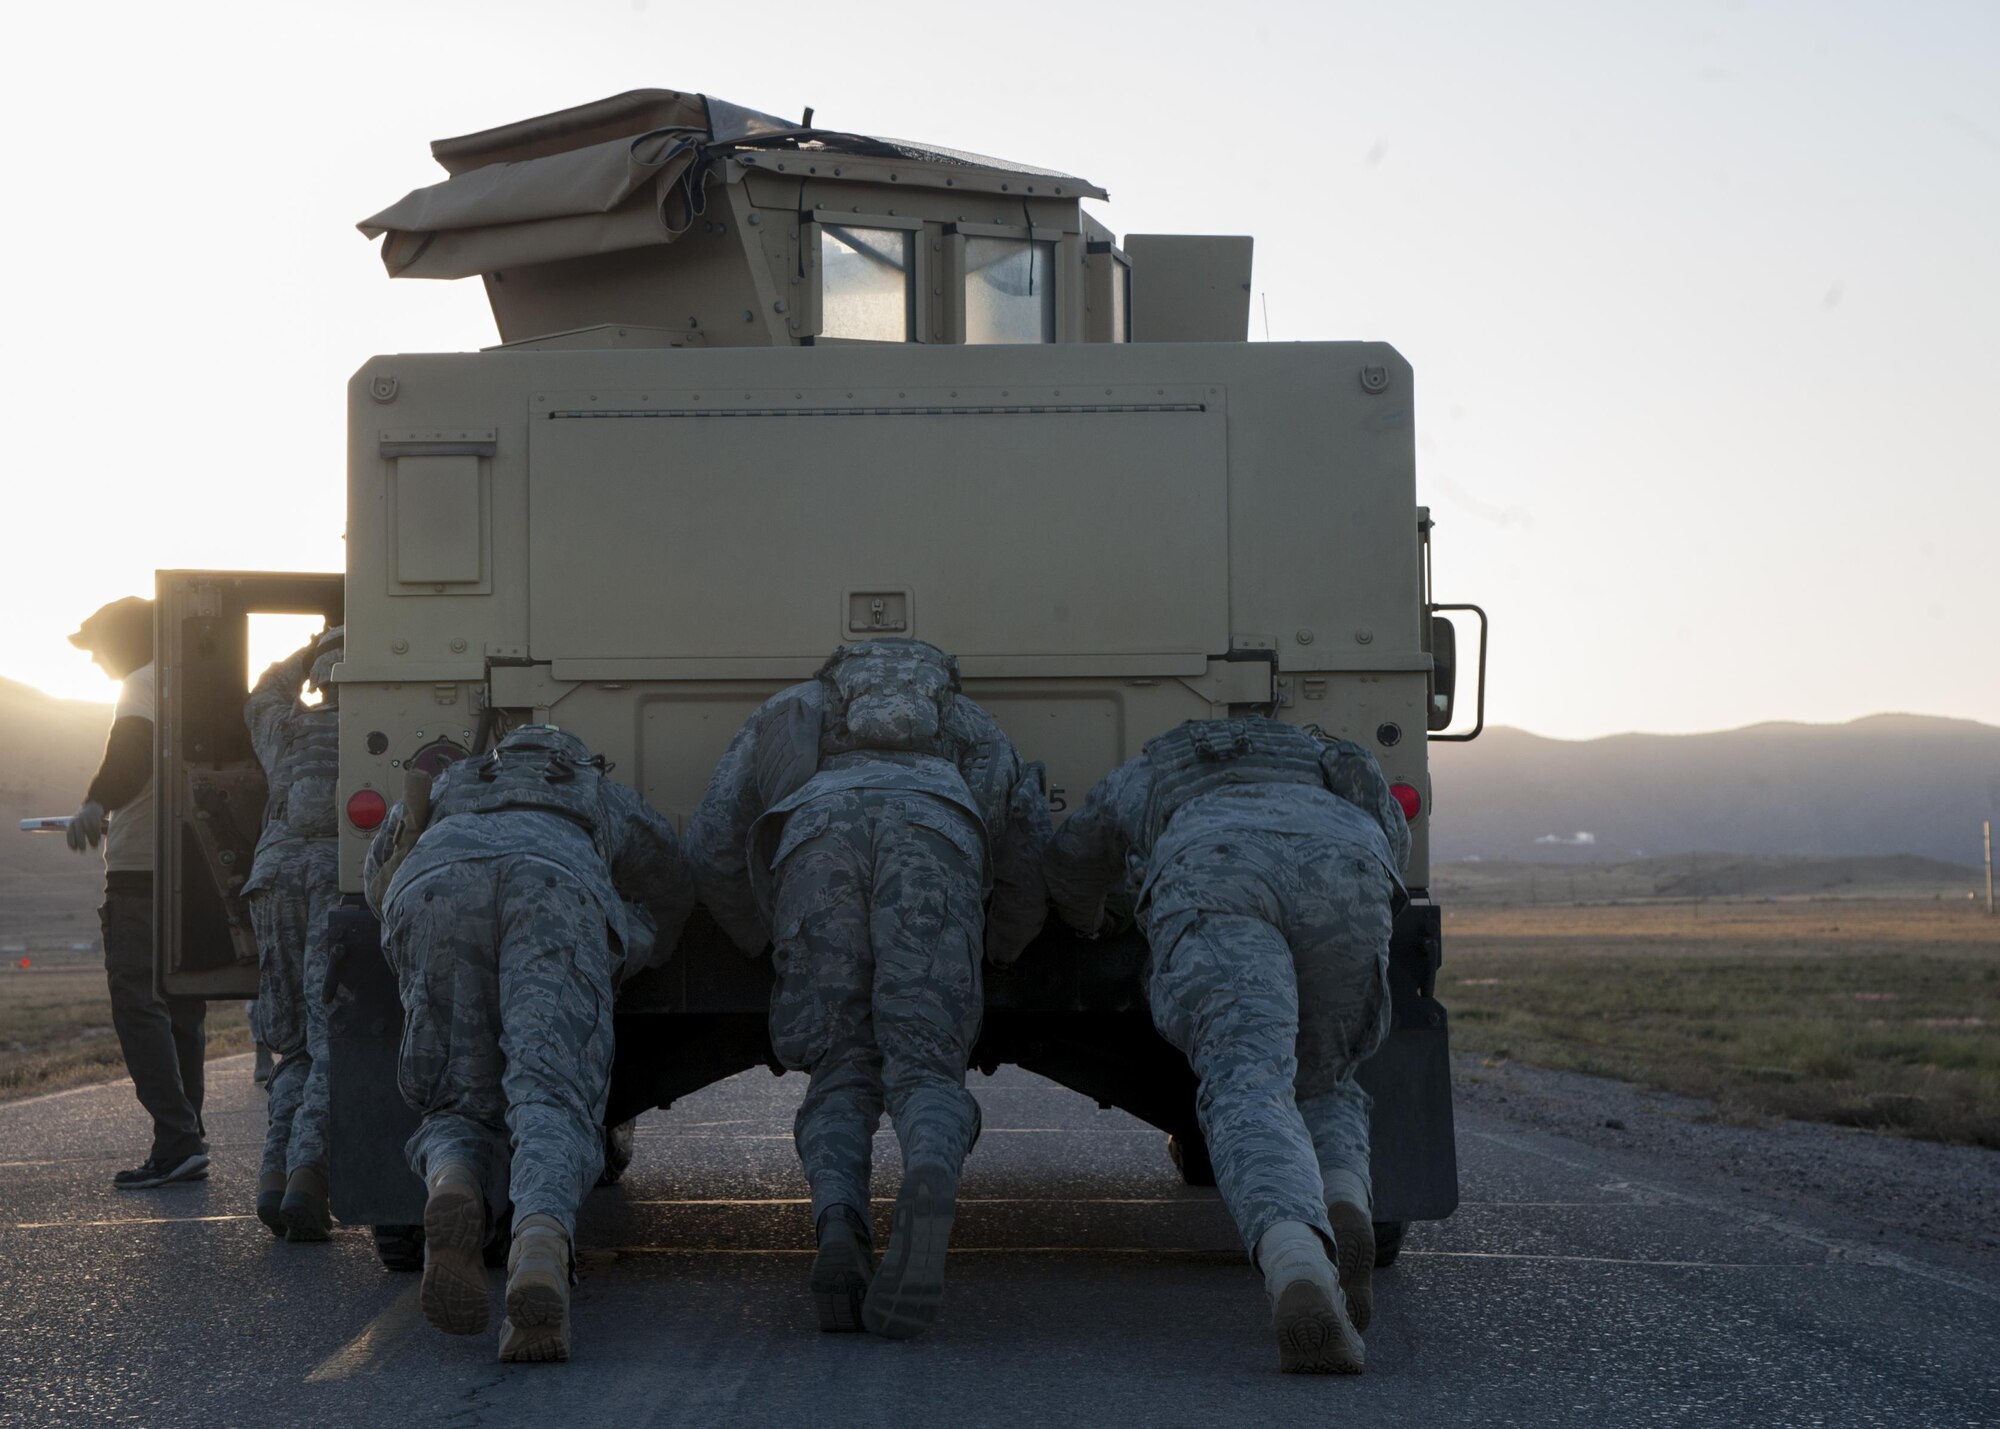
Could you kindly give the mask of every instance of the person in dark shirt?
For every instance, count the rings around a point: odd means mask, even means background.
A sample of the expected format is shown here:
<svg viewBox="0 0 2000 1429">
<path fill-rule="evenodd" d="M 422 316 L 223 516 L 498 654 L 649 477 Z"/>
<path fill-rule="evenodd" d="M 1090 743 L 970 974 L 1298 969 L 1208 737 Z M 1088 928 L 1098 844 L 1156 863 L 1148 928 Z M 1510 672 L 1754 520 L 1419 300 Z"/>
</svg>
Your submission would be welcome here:
<svg viewBox="0 0 2000 1429">
<path fill-rule="evenodd" d="M 113 1023 L 138 1100 L 153 1119 L 153 1139 L 146 1162 L 113 1176 L 119 1189 L 146 1189 L 207 1176 L 209 1159 L 202 1122 L 206 1003 L 199 999 L 162 997 L 155 989 L 153 967 L 153 751 L 155 686 L 152 601 L 130 596 L 98 609 L 69 640 L 91 654 L 96 665 L 122 684 L 104 759 L 68 829 L 68 846 L 81 853 L 103 844 L 107 869 L 105 901 L 100 912 Z"/>
</svg>

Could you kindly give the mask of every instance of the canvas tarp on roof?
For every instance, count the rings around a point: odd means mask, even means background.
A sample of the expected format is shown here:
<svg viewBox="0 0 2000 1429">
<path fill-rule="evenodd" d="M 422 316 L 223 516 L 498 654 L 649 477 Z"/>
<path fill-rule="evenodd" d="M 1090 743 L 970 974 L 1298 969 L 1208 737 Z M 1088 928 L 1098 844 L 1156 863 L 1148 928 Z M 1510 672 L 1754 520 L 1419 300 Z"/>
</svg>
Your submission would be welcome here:
<svg viewBox="0 0 2000 1429">
<path fill-rule="evenodd" d="M 434 145 L 433 152 L 452 177 L 419 190 L 358 225 L 364 236 L 383 237 L 382 259 L 391 276 L 451 279 L 525 265 L 674 241 L 703 212 L 712 171 L 707 149 L 714 144 L 791 132 L 795 127 L 767 115 L 699 96 L 644 90 Z"/>
<path fill-rule="evenodd" d="M 710 97 L 665 90 L 640 90 L 431 145 L 433 154 L 451 177 L 419 190 L 357 226 L 367 237 L 383 236 L 382 259 L 391 276 L 448 279 L 674 241 L 703 213 L 716 157 L 734 147 L 806 145 L 843 152 L 1057 180 L 1077 195 L 1104 198 L 1104 191 L 1080 179 L 955 151 L 802 126 Z"/>
</svg>

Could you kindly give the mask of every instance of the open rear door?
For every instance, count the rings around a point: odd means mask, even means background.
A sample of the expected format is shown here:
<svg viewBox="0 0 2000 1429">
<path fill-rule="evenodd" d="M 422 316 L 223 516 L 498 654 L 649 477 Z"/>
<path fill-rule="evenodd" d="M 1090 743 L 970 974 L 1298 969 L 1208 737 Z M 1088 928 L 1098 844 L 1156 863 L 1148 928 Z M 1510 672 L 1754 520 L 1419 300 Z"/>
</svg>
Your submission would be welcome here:
<svg viewBox="0 0 2000 1429">
<path fill-rule="evenodd" d="M 163 571 L 156 573 L 155 644 L 158 677 L 155 761 L 156 816 L 155 959 L 157 982 L 167 995 L 228 999 L 252 999 L 257 989 L 257 947 L 240 896 L 262 825 L 266 782 L 251 747 L 243 714 L 250 678 L 250 617 L 262 614 L 321 615 L 334 624 L 342 620 L 345 578 L 339 573 Z"/>
</svg>

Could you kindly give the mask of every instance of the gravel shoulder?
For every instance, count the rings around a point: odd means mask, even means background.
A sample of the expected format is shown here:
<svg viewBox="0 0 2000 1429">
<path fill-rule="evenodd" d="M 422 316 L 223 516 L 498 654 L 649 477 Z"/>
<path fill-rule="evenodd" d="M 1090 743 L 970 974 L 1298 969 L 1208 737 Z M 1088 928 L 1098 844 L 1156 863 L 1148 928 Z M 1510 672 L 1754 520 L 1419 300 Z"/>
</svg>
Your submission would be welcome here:
<svg viewBox="0 0 2000 1429">
<path fill-rule="evenodd" d="M 1455 1059 L 1454 1087 L 1457 1106 L 1598 1148 L 1682 1167 L 1711 1187 L 1782 1208 L 1789 1207 L 1889 1248 L 1964 1261 L 1966 1254 L 1989 1267 L 2000 1266 L 2000 1152 L 1977 1147 L 1945 1145 L 1881 1133 L 1775 1118 L 1753 1121 L 1725 1118 L 1712 1103 L 1606 1079 L 1460 1053 Z"/>
</svg>

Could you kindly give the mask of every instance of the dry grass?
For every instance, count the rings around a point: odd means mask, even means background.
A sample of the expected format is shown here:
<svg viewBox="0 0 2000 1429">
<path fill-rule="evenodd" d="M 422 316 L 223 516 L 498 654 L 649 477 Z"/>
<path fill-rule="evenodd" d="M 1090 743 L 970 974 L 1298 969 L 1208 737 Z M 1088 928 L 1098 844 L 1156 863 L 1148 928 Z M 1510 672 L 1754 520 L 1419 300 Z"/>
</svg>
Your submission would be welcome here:
<svg viewBox="0 0 2000 1429">
<path fill-rule="evenodd" d="M 108 993 L 99 956 L 33 955 L 31 968 L 21 969 L 15 953 L 0 968 L 0 1102 L 124 1076 L 123 1058 L 112 1026 Z M 248 1034 L 241 1002 L 216 1002 L 209 1005 L 207 1048 L 210 1057 L 248 1050 Z"/>
<path fill-rule="evenodd" d="M 2000 922 L 1972 906 L 1927 900 L 1623 905 L 1587 907 L 1446 908 L 1445 955 L 1439 994 L 1451 1012 L 1455 1046 L 1493 1056 L 1603 1075 L 1715 1100 L 1725 1114 L 1784 1116 L 1891 1130 L 1932 1139 L 2000 1148 Z"/>
</svg>

